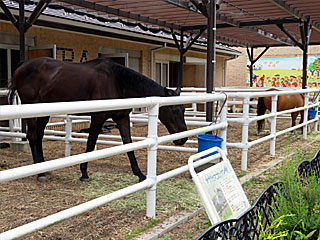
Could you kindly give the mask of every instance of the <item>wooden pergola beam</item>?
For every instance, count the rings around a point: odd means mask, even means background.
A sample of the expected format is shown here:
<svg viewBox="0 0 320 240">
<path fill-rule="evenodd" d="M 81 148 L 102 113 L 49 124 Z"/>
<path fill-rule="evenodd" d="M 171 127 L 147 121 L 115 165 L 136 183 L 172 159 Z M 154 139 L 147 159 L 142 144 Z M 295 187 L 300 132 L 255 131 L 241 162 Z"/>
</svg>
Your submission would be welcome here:
<svg viewBox="0 0 320 240">
<path fill-rule="evenodd" d="M 299 19 L 301 19 L 306 22 L 308 21 L 308 16 L 306 16 L 296 9 L 294 8 L 290 5 L 285 2 L 286 1 L 280 0 L 267 0 L 287 12 L 293 16 Z M 319 32 L 320 32 L 320 24 L 314 21 L 312 21 L 311 24 L 313 28 Z"/>
<path fill-rule="evenodd" d="M 97 11 L 115 15 L 126 18 L 135 20 L 156 25 L 163 27 L 177 29 L 177 30 L 181 29 L 181 26 L 176 24 L 170 23 L 157 19 L 140 15 L 135 13 L 125 11 L 107 6 L 102 5 L 97 3 L 84 0 L 60 0 L 60 2 L 62 2 L 81 7 L 95 10 Z"/>
<path fill-rule="evenodd" d="M 216 13 L 217 20 L 223 21 L 224 22 L 231 26 L 237 27 L 240 28 L 240 27 L 259 34 L 265 37 L 284 43 L 289 45 L 293 45 L 294 44 L 290 39 L 281 37 L 276 35 L 272 33 L 270 33 L 256 27 L 244 24 L 242 27 L 241 24 L 243 22 L 240 22 L 234 19 L 218 13 Z M 203 4 L 199 3 L 195 0 L 191 0 L 191 2 L 197 9 L 193 10 L 190 6 L 190 4 L 186 4 L 185 1 L 180 1 L 184 4 L 179 3 L 181 4 L 176 3 L 177 6 L 183 7 L 191 11 L 200 12 L 205 16 L 209 15 L 206 11 L 206 7 Z"/>
<path fill-rule="evenodd" d="M 16 18 L 11 12 L 8 8 L 4 3 L 3 0 L 0 0 L 0 6 L 3 11 L 5 14 L 16 28 L 19 29 L 18 20 Z"/>
</svg>

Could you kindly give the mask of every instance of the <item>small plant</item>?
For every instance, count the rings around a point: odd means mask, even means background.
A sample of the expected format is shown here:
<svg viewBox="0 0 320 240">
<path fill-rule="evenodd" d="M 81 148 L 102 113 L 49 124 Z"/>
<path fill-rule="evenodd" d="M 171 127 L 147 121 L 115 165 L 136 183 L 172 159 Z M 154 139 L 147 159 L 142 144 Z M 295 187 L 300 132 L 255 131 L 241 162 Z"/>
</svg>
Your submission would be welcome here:
<svg viewBox="0 0 320 240">
<path fill-rule="evenodd" d="M 284 238 L 284 237 L 288 236 L 288 230 L 280 231 L 276 231 L 278 230 L 280 226 L 286 225 L 284 221 L 284 218 L 291 217 L 294 215 L 290 214 L 281 216 L 278 218 L 274 219 L 272 223 L 265 229 L 263 224 L 262 222 L 262 218 L 259 212 L 258 213 L 258 223 L 261 229 L 258 240 L 280 239 Z"/>
<path fill-rule="evenodd" d="M 150 221 L 143 226 L 144 227 L 138 228 L 138 229 L 134 231 L 128 232 L 125 234 L 125 239 L 128 240 L 133 238 L 140 233 L 143 232 L 152 227 L 160 222 L 160 219 L 150 219 Z"/>
<path fill-rule="evenodd" d="M 314 230 L 309 233 L 306 234 L 301 232 L 302 231 L 295 230 L 291 233 L 290 238 L 291 239 L 302 240 L 307 239 L 311 239 L 312 235 L 313 237 L 314 235 L 317 230 Z M 303 221 L 302 220 L 298 222 L 296 226 L 298 226 L 301 222 L 302 228 L 303 229 L 305 230 L 305 226 Z M 319 240 L 320 236 L 320 232 L 319 235 L 318 240 Z"/>
<path fill-rule="evenodd" d="M 286 216 L 291 215 L 291 217 L 284 220 L 284 224 L 279 225 L 277 229 L 274 230 L 277 232 L 288 231 L 288 238 L 283 239 L 302 239 L 319 240 L 320 228 L 320 188 L 319 179 L 315 176 L 311 176 L 307 178 L 303 178 L 295 174 L 294 170 L 297 163 L 293 159 L 286 162 L 281 169 L 281 185 L 277 191 L 277 195 L 274 209 L 274 220 Z M 300 160 L 300 157 L 295 160 Z M 299 154 L 295 155 L 299 157 Z"/>
<path fill-rule="evenodd" d="M 240 178 L 246 175 L 246 172 L 244 171 L 242 171 L 238 173 L 237 176 L 239 178 Z"/>
<path fill-rule="evenodd" d="M 167 235 L 162 238 L 158 238 L 155 240 L 170 240 L 170 235 Z"/>
</svg>

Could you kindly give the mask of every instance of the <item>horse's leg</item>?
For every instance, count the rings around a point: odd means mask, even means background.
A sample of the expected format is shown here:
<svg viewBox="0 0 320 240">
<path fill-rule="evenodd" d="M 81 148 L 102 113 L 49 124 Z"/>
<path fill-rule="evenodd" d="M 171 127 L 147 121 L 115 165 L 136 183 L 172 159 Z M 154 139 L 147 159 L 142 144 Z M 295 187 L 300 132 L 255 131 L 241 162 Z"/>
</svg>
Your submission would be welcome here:
<svg viewBox="0 0 320 240">
<path fill-rule="evenodd" d="M 261 97 L 258 98 L 257 111 L 257 116 L 259 116 L 264 115 L 266 111 L 265 98 Z M 261 132 L 264 128 L 265 122 L 264 118 L 263 120 L 258 120 L 257 123 L 257 135 L 260 136 Z"/>
<path fill-rule="evenodd" d="M 43 150 L 43 142 L 44 130 L 48 122 L 50 117 L 49 116 L 47 117 L 41 117 L 37 118 L 37 136 L 38 136 L 36 144 L 37 146 L 38 156 L 40 161 L 42 162 L 44 161 Z M 38 180 L 41 182 L 46 180 L 45 177 L 48 173 L 40 173 L 42 174 L 38 174 Z"/>
<path fill-rule="evenodd" d="M 43 154 L 42 149 L 42 142 L 43 134 L 45 126 L 48 121 L 49 117 L 44 117 L 46 118 L 31 118 L 27 119 L 27 139 L 28 139 L 33 158 L 35 164 L 38 163 L 44 162 Z M 40 173 L 42 174 L 38 174 L 38 180 L 41 182 L 45 181 L 45 173 Z"/>
<path fill-rule="evenodd" d="M 129 114 L 120 118 L 113 118 L 113 119 L 116 123 L 120 132 L 121 137 L 124 144 L 131 143 L 132 141 L 130 131 L 130 125 Z M 128 157 L 130 161 L 131 168 L 134 175 L 138 176 L 140 182 L 146 179 L 146 177 L 141 171 L 139 167 L 135 156 L 133 151 L 129 151 L 131 152 L 127 152 Z"/>
<path fill-rule="evenodd" d="M 105 113 L 96 113 L 98 114 L 93 114 L 92 113 L 90 126 L 88 139 L 87 144 L 86 152 L 89 152 L 94 150 L 97 139 L 100 132 L 102 128 L 103 124 L 105 120 Z M 80 164 L 80 168 L 82 175 L 80 178 L 81 181 L 88 181 L 89 179 L 88 172 L 87 174 L 87 169 L 88 163 L 86 162 Z"/>
<path fill-rule="evenodd" d="M 292 124 L 291 126 L 294 127 L 296 124 L 296 120 L 299 113 L 300 112 L 293 112 L 292 114 L 291 112 Z M 295 130 L 292 132 L 295 133 Z"/>
<path fill-rule="evenodd" d="M 300 119 L 299 124 L 303 123 L 304 117 L 304 111 L 300 111 Z M 301 133 L 303 134 L 303 127 L 299 128 L 301 129 Z M 299 112 L 297 115 L 298 117 Z"/>
</svg>

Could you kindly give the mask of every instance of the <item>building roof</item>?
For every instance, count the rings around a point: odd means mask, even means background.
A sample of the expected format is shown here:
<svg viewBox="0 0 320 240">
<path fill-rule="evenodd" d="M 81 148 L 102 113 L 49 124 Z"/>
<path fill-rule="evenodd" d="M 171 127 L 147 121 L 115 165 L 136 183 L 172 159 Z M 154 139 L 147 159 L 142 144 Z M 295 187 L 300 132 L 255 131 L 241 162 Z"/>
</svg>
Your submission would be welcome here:
<svg viewBox="0 0 320 240">
<path fill-rule="evenodd" d="M 41 13 L 44 15 L 84 23 L 89 24 L 93 24 L 98 26 L 111 28 L 129 32 L 137 33 L 146 36 L 150 36 L 157 37 L 162 39 L 173 40 L 172 36 L 171 31 L 166 28 L 156 26 L 122 18 L 112 15 L 108 14 L 104 14 L 92 11 L 89 9 L 79 8 L 79 7 L 55 1 L 49 4 L 47 8 Z M 240 52 L 218 42 L 217 47 L 218 52 L 223 52 L 227 54 L 236 55 L 240 55 Z M 32 12 L 36 7 L 38 1 L 31 1 L 29 0 L 25 2 L 25 10 Z M 16 1 L 4 0 L 4 2 L 9 8 L 14 9 L 19 9 L 19 3 Z M 206 46 L 206 38 L 199 38 L 195 44 L 199 46 Z M 187 36 L 185 36 L 185 40 L 187 40 Z M 179 39 L 179 36 L 176 37 Z"/>
<path fill-rule="evenodd" d="M 302 22 L 307 22 L 309 17 L 313 32 L 310 39 L 310 44 L 320 44 L 320 0 L 306 0 L 302 1 L 296 0 L 216 0 L 219 5 L 219 9 L 217 12 L 217 40 L 222 42 L 240 46 L 281 45 L 298 45 L 281 28 L 281 26 L 294 38 L 299 42 L 302 42 L 299 24 Z M 106 15 L 124 20 L 125 19 L 139 23 L 150 24 L 155 27 L 159 27 L 169 31 L 172 30 L 191 32 L 198 28 L 207 24 L 206 11 L 204 4 L 209 1 L 203 0 L 96 0 L 55 0 L 55 3 L 75 9 L 100 15 Z M 205 31 L 202 36 L 206 37 Z"/>
</svg>

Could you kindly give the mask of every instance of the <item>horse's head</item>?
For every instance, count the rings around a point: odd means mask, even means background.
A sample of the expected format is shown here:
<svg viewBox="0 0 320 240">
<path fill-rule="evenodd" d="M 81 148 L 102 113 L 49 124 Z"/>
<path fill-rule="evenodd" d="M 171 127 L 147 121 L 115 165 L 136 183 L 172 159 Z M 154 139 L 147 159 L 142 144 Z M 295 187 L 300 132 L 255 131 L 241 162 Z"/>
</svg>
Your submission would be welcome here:
<svg viewBox="0 0 320 240">
<path fill-rule="evenodd" d="M 186 131 L 187 127 L 184 118 L 184 113 L 185 109 L 183 105 L 175 105 L 171 106 L 166 106 L 160 107 L 159 112 L 159 118 L 161 122 L 165 125 L 169 132 L 171 134 L 179 132 Z M 182 89 L 178 88 L 175 91 L 165 88 L 165 96 L 179 96 Z M 173 141 L 175 145 L 182 145 L 186 142 L 188 138 L 185 138 Z"/>
</svg>

